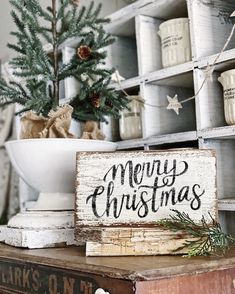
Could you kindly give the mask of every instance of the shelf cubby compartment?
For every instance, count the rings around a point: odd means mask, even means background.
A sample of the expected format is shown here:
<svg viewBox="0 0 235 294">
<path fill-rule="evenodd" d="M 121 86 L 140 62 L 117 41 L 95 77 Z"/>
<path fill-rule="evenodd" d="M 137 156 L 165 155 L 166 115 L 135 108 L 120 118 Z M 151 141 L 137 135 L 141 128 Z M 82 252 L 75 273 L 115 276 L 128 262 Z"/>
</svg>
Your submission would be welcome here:
<svg viewBox="0 0 235 294">
<path fill-rule="evenodd" d="M 235 187 L 234 183 L 235 175 L 235 161 L 233 160 L 235 157 L 235 140 L 231 139 L 218 140 L 216 139 L 200 139 L 199 142 L 200 142 L 199 147 L 201 149 L 212 149 L 216 151 L 217 165 L 217 194 L 219 200 L 226 199 L 230 199 L 235 193 Z"/>
<path fill-rule="evenodd" d="M 201 136 L 208 136 L 212 138 L 217 132 L 220 137 L 226 136 L 233 133 L 233 126 L 229 127 L 225 121 L 224 108 L 223 88 L 218 79 L 222 72 L 227 71 L 225 70 L 235 69 L 235 50 L 229 50 L 221 54 L 220 58 L 216 64 L 215 69 L 212 75 L 204 82 L 206 75 L 206 64 L 210 64 L 212 65 L 216 57 L 216 54 L 215 56 L 203 59 L 198 63 L 199 68 L 194 69 L 194 78 L 195 90 L 196 92 L 201 88 L 196 100 L 197 110 L 197 124 L 200 137 Z M 216 128 L 223 128 L 220 130 Z M 203 82 L 204 86 L 202 87 Z"/>
<path fill-rule="evenodd" d="M 172 76 L 166 79 L 160 79 L 146 83 L 141 83 L 141 95 L 145 100 L 146 104 L 143 110 L 142 116 L 143 124 L 143 137 L 147 138 L 152 136 L 192 131 L 196 131 L 195 104 L 194 99 L 182 105 L 184 109 L 180 109 L 180 115 L 178 115 L 172 110 L 167 109 L 168 104 L 167 96 L 174 97 L 177 93 L 179 101 L 183 100 L 194 95 L 193 80 L 192 72 L 188 72 L 180 75 Z"/>
<path fill-rule="evenodd" d="M 158 34 L 160 24 L 167 20 L 174 18 L 184 17 L 188 17 L 187 10 L 187 6 L 186 1 L 180 1 L 175 1 L 170 4 L 167 3 L 167 6 L 156 2 L 155 8 L 154 6 L 144 15 L 138 15 L 135 20 L 136 22 L 136 32 L 137 46 L 138 56 L 139 74 L 141 75 L 149 73 L 163 68 L 162 65 L 161 40 Z"/>
<path fill-rule="evenodd" d="M 229 17 L 235 9 L 235 2 L 231 0 L 202 1 L 188 0 L 188 9 L 191 26 L 192 54 L 193 53 L 194 60 L 220 52 L 224 45 L 231 31 L 233 24 L 233 20 Z M 228 47 L 228 49 L 234 48 L 235 44 L 235 37 L 233 37 Z"/>
<path fill-rule="evenodd" d="M 138 66 L 137 55 L 136 40 L 134 37 L 122 36 L 114 36 L 116 41 L 111 45 L 106 48 L 107 52 L 106 65 L 107 68 L 113 68 L 116 70 L 118 70 L 120 75 L 126 79 L 132 78 L 138 76 Z"/>
</svg>

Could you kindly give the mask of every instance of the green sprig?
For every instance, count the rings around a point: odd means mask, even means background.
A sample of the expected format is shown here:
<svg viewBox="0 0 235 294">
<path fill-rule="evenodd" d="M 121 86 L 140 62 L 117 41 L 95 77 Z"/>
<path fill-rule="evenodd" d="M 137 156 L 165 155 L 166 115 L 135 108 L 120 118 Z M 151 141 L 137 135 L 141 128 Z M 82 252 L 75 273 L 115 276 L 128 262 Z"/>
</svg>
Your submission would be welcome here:
<svg viewBox="0 0 235 294">
<path fill-rule="evenodd" d="M 178 252 L 183 249 L 188 249 L 187 257 L 201 256 L 216 255 L 224 255 L 229 248 L 235 243 L 235 239 L 230 235 L 223 232 L 220 224 L 208 213 L 211 220 L 211 222 L 207 224 L 205 217 L 203 216 L 199 223 L 194 222 L 187 213 L 176 211 L 178 210 L 172 210 L 176 215 L 172 215 L 168 218 L 158 221 L 158 225 L 173 232 L 181 232 L 188 236 L 191 240 L 186 240 L 182 247 L 178 248 L 174 252 Z"/>
</svg>

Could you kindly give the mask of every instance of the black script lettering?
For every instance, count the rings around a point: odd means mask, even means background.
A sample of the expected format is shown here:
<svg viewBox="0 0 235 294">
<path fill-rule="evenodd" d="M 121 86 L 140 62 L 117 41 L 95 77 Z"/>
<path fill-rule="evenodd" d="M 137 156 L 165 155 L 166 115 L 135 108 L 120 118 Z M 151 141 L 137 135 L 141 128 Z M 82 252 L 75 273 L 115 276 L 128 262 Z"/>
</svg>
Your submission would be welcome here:
<svg viewBox="0 0 235 294">
<path fill-rule="evenodd" d="M 150 177 L 148 178 L 152 177 L 155 169 L 155 165 L 157 165 L 157 172 L 155 172 L 159 175 L 160 174 L 160 170 L 161 162 L 160 160 L 153 160 L 153 163 L 152 164 L 149 162 L 146 163 L 147 167 L 147 169 L 146 173 L 147 177 Z M 150 172 L 150 167 L 152 167 L 151 170 Z"/>
<path fill-rule="evenodd" d="M 116 179 L 119 168 L 121 170 L 120 173 L 120 181 L 121 185 L 124 185 L 125 181 L 125 177 L 126 173 L 127 173 L 129 181 L 129 186 L 133 188 L 134 188 L 133 183 L 133 162 L 130 160 L 128 160 L 124 168 L 123 164 L 113 165 L 105 175 L 103 179 L 106 182 L 108 176 L 111 171 L 112 177 L 111 175 L 111 179 L 114 181 Z"/>
<path fill-rule="evenodd" d="M 117 218 L 119 217 L 121 212 L 121 207 L 118 214 L 117 211 L 118 201 L 116 197 L 114 197 L 111 201 L 110 199 L 112 195 L 114 188 L 114 184 L 111 180 L 111 182 L 109 182 L 107 192 L 107 197 L 106 210 L 106 214 L 109 218 L 110 214 L 110 211 L 112 203 L 113 205 L 113 214 L 115 218 Z M 123 202 L 122 203 L 123 205 Z"/>
<path fill-rule="evenodd" d="M 146 191 L 142 191 L 140 194 L 140 198 L 141 204 L 140 208 L 138 210 L 138 216 L 141 218 L 143 218 L 147 216 L 149 212 L 148 204 L 147 203 L 152 199 L 146 200 L 144 199 L 144 195 L 147 195 L 148 197 L 148 193 Z"/>
<path fill-rule="evenodd" d="M 194 199 L 191 203 L 191 207 L 193 210 L 197 210 L 200 209 L 201 205 L 201 201 L 200 197 L 204 195 L 205 191 L 206 190 L 199 191 L 197 191 L 197 189 L 200 190 L 201 188 L 199 184 L 195 184 L 192 188 L 192 191 L 195 198 Z"/>
<path fill-rule="evenodd" d="M 93 213 L 97 218 L 101 218 L 104 214 L 104 213 L 101 215 L 98 214 L 97 207 L 97 196 L 101 195 L 104 191 L 104 187 L 103 186 L 99 186 L 98 188 L 97 186 L 93 194 L 88 196 L 86 200 L 86 204 L 88 204 L 88 203 L 91 198 L 92 204 L 92 209 Z"/>
<path fill-rule="evenodd" d="M 74 278 L 70 278 L 68 279 L 67 277 L 63 277 L 64 289 L 64 290 L 63 294 L 73 294 L 74 292 L 74 286 L 75 280 Z"/>
<path fill-rule="evenodd" d="M 152 201 L 152 210 L 155 214 L 159 209 L 159 207 L 160 206 L 156 205 L 157 199 L 157 194 L 156 196 L 157 191 L 157 187 L 154 186 L 153 188 Z"/>
<path fill-rule="evenodd" d="M 169 200 L 171 197 L 171 204 L 174 205 L 178 202 L 175 199 L 175 188 L 173 188 L 169 191 L 162 191 L 161 198 L 161 202 L 160 206 L 162 207 L 163 206 L 168 206 L 169 204 Z"/>
<path fill-rule="evenodd" d="M 181 188 L 178 195 L 178 200 L 179 202 L 183 202 L 185 200 L 190 201 L 191 199 L 192 198 L 188 198 L 189 190 L 189 186 L 185 186 Z"/>
<path fill-rule="evenodd" d="M 33 270 L 32 268 L 33 273 L 32 274 L 32 281 L 33 279 L 32 287 L 34 291 L 38 291 L 40 287 L 40 279 L 39 281 L 40 275 L 38 270 Z"/>
<path fill-rule="evenodd" d="M 137 164 L 134 169 L 134 181 L 136 185 L 141 184 L 143 180 L 144 172 L 144 166 L 143 164 L 143 168 L 141 164 Z M 138 175 L 142 170 L 141 176 L 138 181 Z"/>
<path fill-rule="evenodd" d="M 146 202 L 152 201 L 152 207 L 151 205 L 152 211 L 156 213 L 159 209 L 159 206 L 156 205 L 157 197 L 156 192 L 157 194 L 158 185 L 156 184 L 158 181 L 158 177 L 157 179 L 156 177 L 154 186 L 143 185 L 139 186 L 138 190 L 143 189 L 148 189 L 152 190 L 152 195 L 151 199 Z"/>
<path fill-rule="evenodd" d="M 162 181 L 164 185 L 169 187 L 173 185 L 175 183 L 176 177 L 178 177 L 184 174 L 188 171 L 188 163 L 184 161 L 179 162 L 179 164 L 183 163 L 184 165 L 184 166 L 183 170 L 177 173 L 177 161 L 175 160 L 173 160 L 173 166 L 168 172 L 166 167 L 164 170 L 165 170 L 165 174 L 167 174 L 163 179 Z M 168 163 L 168 160 L 166 160 L 165 164 L 167 167 Z M 167 161 L 167 166 L 166 164 Z"/>
</svg>

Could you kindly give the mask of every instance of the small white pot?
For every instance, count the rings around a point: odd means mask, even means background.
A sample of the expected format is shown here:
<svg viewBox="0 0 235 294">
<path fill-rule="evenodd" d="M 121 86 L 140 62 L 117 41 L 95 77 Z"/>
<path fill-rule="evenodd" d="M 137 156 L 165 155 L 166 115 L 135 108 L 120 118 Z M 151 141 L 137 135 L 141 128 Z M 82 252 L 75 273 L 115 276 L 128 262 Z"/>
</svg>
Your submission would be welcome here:
<svg viewBox="0 0 235 294">
<path fill-rule="evenodd" d="M 178 18 L 176 19 L 172 19 L 167 21 L 163 23 L 159 26 L 159 31 L 158 33 L 161 38 L 162 48 L 162 63 L 163 67 L 167 67 L 175 65 L 184 63 L 189 61 L 192 59 L 191 48 L 190 36 L 189 23 L 189 18 Z"/>
<path fill-rule="evenodd" d="M 141 110 L 141 106 L 140 102 L 134 99 L 132 99 L 128 105 L 129 109 L 126 109 L 122 110 L 120 114 L 119 125 L 120 136 L 122 140 L 136 139 L 142 137 L 142 127 Z M 139 96 L 129 96 L 133 98 L 139 99 Z"/>
<path fill-rule="evenodd" d="M 229 125 L 234 125 L 235 123 L 235 69 L 234 69 L 223 72 L 221 75 L 218 79 L 218 81 L 222 84 L 224 91 L 224 110 L 226 123 Z"/>
</svg>

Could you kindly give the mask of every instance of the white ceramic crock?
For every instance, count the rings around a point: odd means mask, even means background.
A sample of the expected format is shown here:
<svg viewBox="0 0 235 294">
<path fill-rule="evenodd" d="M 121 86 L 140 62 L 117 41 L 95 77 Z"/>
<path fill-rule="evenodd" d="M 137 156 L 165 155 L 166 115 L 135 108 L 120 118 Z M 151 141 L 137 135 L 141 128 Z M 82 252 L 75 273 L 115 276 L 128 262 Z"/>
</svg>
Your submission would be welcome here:
<svg viewBox="0 0 235 294">
<path fill-rule="evenodd" d="M 218 79 L 221 84 L 222 84 L 224 91 L 224 110 L 226 123 L 229 125 L 234 125 L 235 123 L 235 69 L 234 69 L 223 72 L 221 75 Z"/>
<path fill-rule="evenodd" d="M 124 109 L 120 114 L 121 116 L 119 120 L 119 124 L 120 136 L 122 140 L 134 139 L 143 137 L 142 136 L 142 129 L 141 108 L 141 104 L 140 102 L 136 100 L 137 98 L 138 100 L 139 96 L 130 96 L 131 100 L 131 97 L 136 98 L 136 99 L 132 99 L 128 105 L 129 109 Z"/>
<path fill-rule="evenodd" d="M 190 36 L 189 23 L 189 18 L 175 18 L 177 19 L 172 19 L 162 23 L 159 27 L 159 31 L 158 33 L 161 38 L 162 48 L 162 63 L 163 67 L 167 67 L 184 63 L 189 61 L 192 59 L 191 48 Z"/>
</svg>

